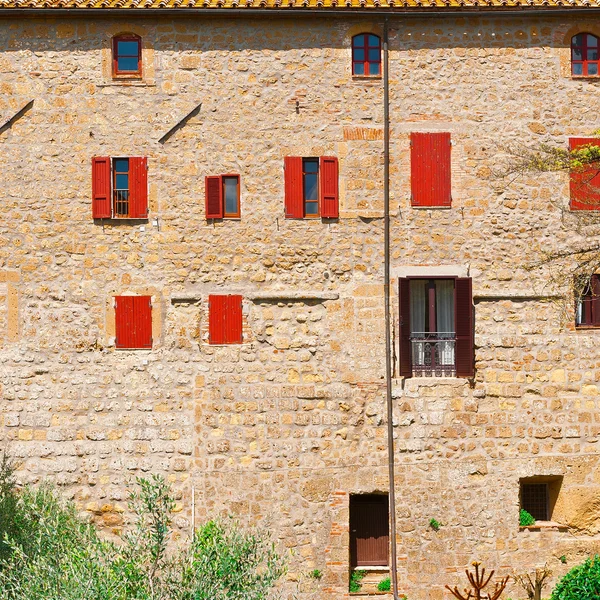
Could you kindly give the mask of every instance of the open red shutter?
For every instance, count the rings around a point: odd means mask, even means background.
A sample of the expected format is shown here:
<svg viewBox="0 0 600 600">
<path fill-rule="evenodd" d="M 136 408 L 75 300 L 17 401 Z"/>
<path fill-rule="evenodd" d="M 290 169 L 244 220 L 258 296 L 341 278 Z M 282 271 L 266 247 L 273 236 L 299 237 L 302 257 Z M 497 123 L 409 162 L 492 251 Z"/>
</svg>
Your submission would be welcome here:
<svg viewBox="0 0 600 600">
<path fill-rule="evenodd" d="M 226 334 L 226 343 L 242 343 L 242 295 L 229 295 L 227 303 L 227 308 L 225 320 Z"/>
<path fill-rule="evenodd" d="M 411 182 L 412 206 L 451 206 L 451 142 L 450 133 L 411 133 Z"/>
<path fill-rule="evenodd" d="M 399 375 L 405 377 L 412 377 L 412 350 L 410 336 L 410 280 L 402 277 L 399 281 L 399 298 L 400 320 L 399 326 L 400 338 L 400 362 Z"/>
<path fill-rule="evenodd" d="M 92 157 L 92 210 L 94 219 L 111 218 L 111 172 L 110 157 Z"/>
<path fill-rule="evenodd" d="M 226 343 L 225 317 L 226 315 L 228 301 L 228 297 L 224 295 L 209 295 L 209 344 L 222 344 Z"/>
<path fill-rule="evenodd" d="M 146 219 L 148 216 L 148 180 L 147 176 L 148 170 L 146 157 L 132 157 L 129 159 L 130 171 L 130 191 L 129 214 L 129 218 Z"/>
<path fill-rule="evenodd" d="M 472 290 L 472 282 L 471 278 L 457 278 L 455 284 L 455 320 L 456 336 L 455 349 L 456 375 L 459 377 L 474 377 L 474 328 Z"/>
<path fill-rule="evenodd" d="M 600 164 L 591 164 L 584 166 L 580 169 L 575 170 L 570 173 L 570 210 L 600 210 Z M 600 145 L 600 138 L 569 138 L 569 147 L 570 151 L 589 144 Z"/>
<path fill-rule="evenodd" d="M 302 181 L 303 177 L 302 161 L 302 157 L 285 157 L 284 161 L 285 191 L 285 218 L 300 219 L 304 217 L 303 188 Z"/>
<path fill-rule="evenodd" d="M 141 349 L 148 348 L 152 348 L 152 323 L 151 300 L 151 296 L 115 296 L 115 303 L 116 333 L 116 340 L 115 344 L 117 348 Z"/>
<path fill-rule="evenodd" d="M 338 159 L 335 157 L 321 157 L 319 169 L 320 195 L 320 213 L 322 218 L 339 218 L 339 210 Z"/>
<path fill-rule="evenodd" d="M 205 203 L 206 219 L 218 219 L 223 218 L 224 212 L 223 208 L 222 185 L 222 178 L 219 176 L 207 176 L 205 179 Z"/>
</svg>

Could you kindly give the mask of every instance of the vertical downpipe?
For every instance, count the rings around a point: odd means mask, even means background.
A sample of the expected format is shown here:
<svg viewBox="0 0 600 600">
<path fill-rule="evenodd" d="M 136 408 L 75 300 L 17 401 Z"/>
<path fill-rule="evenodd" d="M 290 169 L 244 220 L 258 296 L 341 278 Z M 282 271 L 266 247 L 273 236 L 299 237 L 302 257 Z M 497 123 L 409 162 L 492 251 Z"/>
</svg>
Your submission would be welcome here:
<svg viewBox="0 0 600 600">
<path fill-rule="evenodd" d="M 394 600 L 398 600 L 397 553 L 396 542 L 396 517 L 394 451 L 393 428 L 392 381 L 391 346 L 390 274 L 390 218 L 389 195 L 389 156 L 390 138 L 389 115 L 389 68 L 388 45 L 388 18 L 384 20 L 383 43 L 383 73 L 384 95 L 384 285 L 385 307 L 385 364 L 387 420 L 388 461 L 389 483 L 390 536 L 391 552 L 391 562 L 390 569 Z"/>
</svg>

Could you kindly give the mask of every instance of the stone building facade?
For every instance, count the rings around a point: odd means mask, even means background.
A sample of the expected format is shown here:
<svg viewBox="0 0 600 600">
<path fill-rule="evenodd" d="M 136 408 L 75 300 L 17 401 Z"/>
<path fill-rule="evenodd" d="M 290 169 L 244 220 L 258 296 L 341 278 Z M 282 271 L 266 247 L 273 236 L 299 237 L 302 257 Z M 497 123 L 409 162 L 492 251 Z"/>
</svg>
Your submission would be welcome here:
<svg viewBox="0 0 600 600">
<path fill-rule="evenodd" d="M 290 562 L 284 593 L 304 599 L 348 598 L 351 497 L 388 491 L 385 391 L 383 197 L 384 119 L 382 78 L 352 77 L 352 36 L 368 32 L 381 38 L 386 17 L 389 29 L 390 164 L 394 443 L 399 591 L 413 600 L 450 598 L 443 585 L 461 583 L 464 568 L 476 559 L 506 575 L 548 562 L 556 577 L 600 547 L 600 355 L 597 330 L 574 328 L 574 316 L 549 292 L 547 268 L 530 268 L 546 249 L 568 248 L 582 239 L 562 209 L 569 204 L 569 175 L 560 172 L 502 182 L 493 174 L 509 144 L 563 143 L 595 131 L 598 79 L 571 77 L 570 43 L 579 31 L 600 35 L 600 21 L 593 7 L 543 5 L 411 4 L 301 5 L 258 4 L 106 3 L 102 5 L 0 1 L 0 182 L 0 355 L 2 440 L 19 460 L 21 481 L 53 480 L 100 524 L 117 533 L 126 517 L 127 484 L 142 474 L 160 473 L 171 482 L 178 495 L 178 526 L 189 532 L 194 501 L 196 522 L 231 513 L 243 522 L 267 527 Z M 408 277 L 471 279 L 474 316 L 474 376 L 401 377 L 398 283 Z M 92 218 L 92 157 L 148 157 L 148 218 L 136 220 Z M 339 166 L 339 218 L 285 219 L 284 158 L 336 156 Z M 411 133 L 447 132 L 451 137 L 451 207 L 411 206 Z M 115 349 L 115 296 L 151 296 L 152 349 Z M 243 343 L 210 344 L 208 297 L 212 294 L 242 295 Z M 206 219 L 205 176 L 240 174 L 240 219 Z M 551 494 L 549 521 L 532 528 L 519 528 L 520 492 L 525 481 L 546 483 Z M 142 38 L 141 78 L 118 79 L 112 72 L 112 39 L 124 33 Z M 308 576 L 314 568 L 323 571 L 321 580 Z"/>
</svg>

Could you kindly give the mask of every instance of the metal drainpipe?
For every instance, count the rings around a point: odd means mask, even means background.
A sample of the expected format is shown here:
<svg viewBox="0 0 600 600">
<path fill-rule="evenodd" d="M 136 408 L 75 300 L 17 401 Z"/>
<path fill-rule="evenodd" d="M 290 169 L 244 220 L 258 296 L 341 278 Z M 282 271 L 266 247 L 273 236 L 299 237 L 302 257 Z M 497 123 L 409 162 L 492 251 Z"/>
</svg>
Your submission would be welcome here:
<svg viewBox="0 0 600 600">
<path fill-rule="evenodd" d="M 385 363 L 387 418 L 388 463 L 389 485 L 390 534 L 391 554 L 391 562 L 390 569 L 394 600 L 398 600 L 397 554 L 396 543 L 396 513 L 393 423 L 392 386 L 391 342 L 390 276 L 390 222 L 389 199 L 389 150 L 390 142 L 389 119 L 389 77 L 388 54 L 388 21 L 387 17 L 384 21 L 383 42 L 383 73 L 384 95 L 384 285 L 385 307 L 385 348 L 386 352 Z"/>
</svg>

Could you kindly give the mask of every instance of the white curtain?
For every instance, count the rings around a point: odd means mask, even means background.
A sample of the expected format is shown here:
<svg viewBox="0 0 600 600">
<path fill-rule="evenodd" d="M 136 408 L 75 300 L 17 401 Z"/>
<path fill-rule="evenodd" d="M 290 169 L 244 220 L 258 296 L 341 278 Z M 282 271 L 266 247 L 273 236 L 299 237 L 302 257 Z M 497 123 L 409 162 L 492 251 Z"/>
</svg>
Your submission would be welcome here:
<svg viewBox="0 0 600 600">
<path fill-rule="evenodd" d="M 435 280 L 436 294 L 436 327 L 440 338 L 454 338 L 455 333 L 454 314 L 454 281 L 450 280 Z M 442 365 L 450 365 L 454 364 L 454 341 L 439 342 L 439 358 Z"/>
<path fill-rule="evenodd" d="M 410 283 L 410 329 L 411 335 L 422 337 L 425 331 L 426 303 L 427 301 L 426 288 L 426 280 L 412 280 Z M 412 357 L 413 365 L 423 365 L 425 358 L 425 344 L 422 342 L 412 342 Z"/>
</svg>

